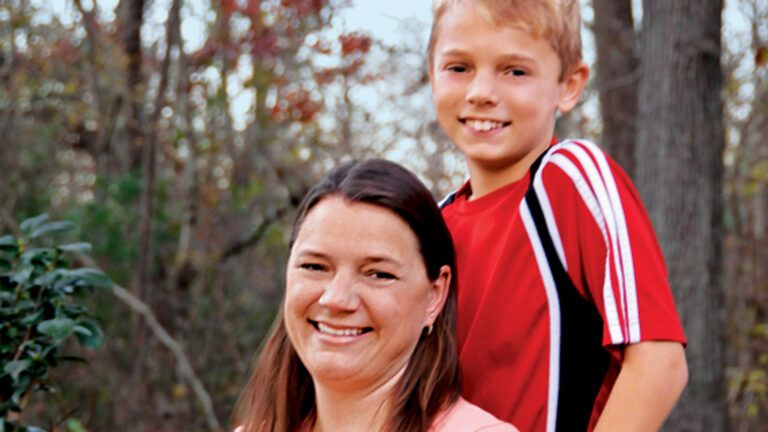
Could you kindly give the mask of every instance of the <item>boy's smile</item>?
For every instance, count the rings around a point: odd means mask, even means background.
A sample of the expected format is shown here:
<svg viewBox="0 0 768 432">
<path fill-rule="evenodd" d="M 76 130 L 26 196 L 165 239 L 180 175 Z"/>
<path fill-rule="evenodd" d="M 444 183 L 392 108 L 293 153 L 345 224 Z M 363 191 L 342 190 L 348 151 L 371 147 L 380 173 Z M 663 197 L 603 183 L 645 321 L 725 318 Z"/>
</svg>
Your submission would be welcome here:
<svg viewBox="0 0 768 432">
<path fill-rule="evenodd" d="M 464 123 L 468 127 L 474 131 L 481 133 L 485 132 L 496 131 L 511 124 L 512 123 L 508 121 L 504 121 L 489 119 L 463 118 L 460 118 L 460 122 Z"/>
<path fill-rule="evenodd" d="M 430 78 L 438 121 L 448 136 L 465 155 L 473 182 L 473 195 L 477 196 L 489 191 L 478 190 L 476 181 L 500 186 L 523 177 L 531 164 L 548 146 L 552 137 L 556 110 L 567 111 L 573 107 L 581 90 L 580 85 L 574 99 L 572 73 L 560 80 L 561 64 L 558 55 L 545 38 L 532 36 L 515 25 L 498 26 L 487 21 L 473 6 L 456 6 L 447 10 L 440 20 L 430 68 Z"/>
</svg>

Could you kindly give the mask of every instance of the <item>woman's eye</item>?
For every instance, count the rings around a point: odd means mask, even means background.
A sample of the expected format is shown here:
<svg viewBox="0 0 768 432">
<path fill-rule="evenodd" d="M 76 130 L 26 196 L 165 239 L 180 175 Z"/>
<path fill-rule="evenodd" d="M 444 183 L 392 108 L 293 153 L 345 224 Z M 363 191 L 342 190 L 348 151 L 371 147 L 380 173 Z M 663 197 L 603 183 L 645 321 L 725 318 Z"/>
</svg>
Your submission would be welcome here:
<svg viewBox="0 0 768 432">
<path fill-rule="evenodd" d="M 302 269 L 312 271 L 321 271 L 325 270 L 325 266 L 321 264 L 317 263 L 303 263 L 298 266 Z"/>
<path fill-rule="evenodd" d="M 382 271 L 372 270 L 367 273 L 370 277 L 371 277 L 375 279 L 388 280 L 395 280 L 398 278 L 393 274 L 388 272 Z"/>
</svg>

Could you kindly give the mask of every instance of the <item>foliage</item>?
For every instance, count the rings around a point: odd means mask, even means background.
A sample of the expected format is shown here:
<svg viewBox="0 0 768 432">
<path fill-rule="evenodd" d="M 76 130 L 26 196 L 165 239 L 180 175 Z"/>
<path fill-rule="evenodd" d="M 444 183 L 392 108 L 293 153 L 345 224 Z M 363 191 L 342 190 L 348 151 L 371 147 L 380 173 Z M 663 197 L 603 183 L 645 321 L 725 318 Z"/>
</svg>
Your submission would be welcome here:
<svg viewBox="0 0 768 432">
<path fill-rule="evenodd" d="M 45 211 L 78 224 L 71 236 L 90 239 L 94 260 L 119 284 L 141 297 L 168 331 L 192 356 L 192 366 L 211 395 L 218 419 L 228 417 L 252 359 L 280 303 L 287 252 L 286 240 L 297 201 L 316 176 L 343 159 L 379 156 L 394 158 L 417 171 L 439 197 L 464 180 L 463 164 L 433 120 L 427 75 L 422 23 L 412 22 L 387 44 L 340 22 L 337 13 L 351 0 L 224 0 L 217 2 L 180 2 L 179 20 L 172 19 L 174 0 L 127 2 L 52 2 L 8 0 L 0 3 L 0 137 L 14 137 L 0 143 L 0 231 L 18 232 L 17 221 Z M 109 337 L 86 373 L 68 368 L 53 369 L 48 380 L 61 382 L 67 394 L 35 393 L 24 411 L 27 422 L 37 423 L 78 406 L 78 418 L 65 426 L 71 430 L 201 430 L 201 414 L 186 383 L 175 373 L 175 360 L 109 292 L 99 290 L 81 301 L 97 317 L 124 317 L 101 321 Z M 734 204 L 728 211 L 744 244 L 765 244 L 750 239 L 763 214 L 746 206 L 766 193 L 764 136 L 765 124 L 749 118 L 732 149 L 734 163 L 728 174 Z M 142 204 L 148 165 L 131 145 L 128 117 L 135 100 L 143 142 L 155 141 L 157 152 L 152 208 Z M 762 367 L 745 324 L 743 349 L 750 360 L 738 365 L 738 377 L 752 376 L 733 400 L 745 411 L 759 377 L 747 372 Z M 138 20 L 141 28 L 140 82 L 130 91 L 129 60 L 123 30 L 132 27 L 130 20 Z M 561 135 L 578 136 L 600 130 L 593 91 L 579 114 L 566 123 L 584 130 Z M 141 236 L 150 243 L 149 278 L 141 285 L 136 269 L 142 256 Z M 752 55 L 749 46 L 766 46 L 764 37 L 735 51 L 735 58 L 762 63 L 764 54 Z M 732 101 L 761 85 L 744 79 L 725 98 Z M 144 3 L 143 17 L 130 16 L 122 5 Z M 753 260 L 735 256 L 736 263 L 765 262 L 765 253 Z M 765 306 L 756 310 L 755 324 L 765 323 Z M 151 229 L 141 233 L 141 219 L 151 218 Z M 158 95 L 163 76 L 168 79 L 165 94 Z M 49 246 L 61 261 L 68 253 Z M 751 296 L 765 299 L 764 285 Z M 730 113 L 757 112 L 734 106 Z M 760 0 L 730 2 L 762 4 Z"/>
<path fill-rule="evenodd" d="M 54 246 L 34 247 L 48 236 L 74 228 L 74 224 L 66 221 L 48 221 L 48 215 L 44 214 L 21 222 L 22 235 L 17 238 L 11 235 L 0 236 L 0 365 L 0 430 L 38 430 L 16 423 L 20 412 L 24 410 L 27 397 L 35 390 L 47 391 L 49 371 L 63 360 L 81 360 L 60 355 L 60 346 L 74 335 L 82 346 L 95 350 L 102 345 L 103 334 L 99 325 L 81 302 L 82 297 L 96 288 L 109 288 L 113 282 L 100 270 L 85 268 L 71 269 L 66 257 L 67 253 L 87 253 L 92 247 L 87 243 L 71 243 Z"/>
</svg>

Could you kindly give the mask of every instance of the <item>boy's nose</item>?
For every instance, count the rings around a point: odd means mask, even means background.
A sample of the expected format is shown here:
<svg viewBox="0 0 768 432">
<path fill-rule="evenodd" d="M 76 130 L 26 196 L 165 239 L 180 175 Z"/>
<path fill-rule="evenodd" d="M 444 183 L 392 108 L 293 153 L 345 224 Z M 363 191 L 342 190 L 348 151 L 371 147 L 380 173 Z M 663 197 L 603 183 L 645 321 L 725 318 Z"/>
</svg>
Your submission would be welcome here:
<svg viewBox="0 0 768 432">
<path fill-rule="evenodd" d="M 356 292 L 354 281 L 352 277 L 341 271 L 336 273 L 326 286 L 324 292 L 319 300 L 319 304 L 330 309 L 345 311 L 354 311 L 360 307 L 360 299 Z"/>
<path fill-rule="evenodd" d="M 472 105 L 481 106 L 492 106 L 498 104 L 498 99 L 494 87 L 493 77 L 490 77 L 486 74 L 477 74 L 470 84 L 466 94 L 466 101 Z"/>
</svg>

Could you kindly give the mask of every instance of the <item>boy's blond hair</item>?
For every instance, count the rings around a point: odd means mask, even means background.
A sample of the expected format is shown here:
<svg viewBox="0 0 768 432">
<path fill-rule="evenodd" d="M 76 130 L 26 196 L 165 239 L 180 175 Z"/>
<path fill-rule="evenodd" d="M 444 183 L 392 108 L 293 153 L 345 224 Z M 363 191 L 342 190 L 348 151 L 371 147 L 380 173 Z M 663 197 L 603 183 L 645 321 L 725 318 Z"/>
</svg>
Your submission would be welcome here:
<svg viewBox="0 0 768 432">
<path fill-rule="evenodd" d="M 578 0 L 433 0 L 433 22 L 429 41 L 428 54 L 428 61 L 431 67 L 441 18 L 449 8 L 464 5 L 473 6 L 490 23 L 497 26 L 506 26 L 519 28 L 536 38 L 543 38 L 549 42 L 559 57 L 561 64 L 560 80 L 575 69 L 582 62 L 582 51 L 580 29 L 581 24 Z"/>
</svg>

